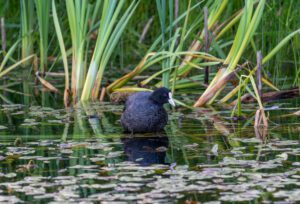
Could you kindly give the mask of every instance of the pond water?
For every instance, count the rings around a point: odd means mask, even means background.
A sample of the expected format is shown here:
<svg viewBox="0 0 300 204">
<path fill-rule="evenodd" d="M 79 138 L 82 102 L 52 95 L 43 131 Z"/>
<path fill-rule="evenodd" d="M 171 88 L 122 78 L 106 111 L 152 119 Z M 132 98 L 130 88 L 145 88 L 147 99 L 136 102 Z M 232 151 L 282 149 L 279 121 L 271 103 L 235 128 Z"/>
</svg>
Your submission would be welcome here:
<svg viewBox="0 0 300 204">
<path fill-rule="evenodd" d="M 260 203 L 280 202 L 291 203 L 300 202 L 300 123 L 299 116 L 291 114 L 299 110 L 299 100 L 281 100 L 279 104 L 268 104 L 269 129 L 254 129 L 253 125 L 256 105 L 245 105 L 244 120 L 234 120 L 230 117 L 232 109 L 218 108 L 205 108 L 192 111 L 182 108 L 173 111 L 169 110 L 170 120 L 164 133 L 133 135 L 123 134 L 119 122 L 123 106 L 106 103 L 89 103 L 69 110 L 37 106 L 13 105 L 1 105 L 0 118 L 0 203 L 48 203 L 93 203 L 101 201 L 101 203 L 217 203 L 243 202 Z"/>
</svg>

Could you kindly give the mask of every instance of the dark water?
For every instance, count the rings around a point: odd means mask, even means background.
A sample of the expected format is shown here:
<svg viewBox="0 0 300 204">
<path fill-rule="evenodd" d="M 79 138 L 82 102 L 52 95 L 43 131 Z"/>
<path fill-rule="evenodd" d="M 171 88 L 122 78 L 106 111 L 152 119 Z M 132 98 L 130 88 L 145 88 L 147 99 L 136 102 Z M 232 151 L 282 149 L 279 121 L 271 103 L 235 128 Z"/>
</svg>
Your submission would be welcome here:
<svg viewBox="0 0 300 204">
<path fill-rule="evenodd" d="M 221 108 L 207 108 L 192 111 L 182 108 L 170 112 L 170 121 L 164 133 L 138 135 L 134 136 L 123 134 L 119 122 L 123 106 L 106 103 L 83 104 L 73 109 L 54 109 L 46 106 L 2 105 L 0 113 L 0 203 L 43 203 L 47 202 L 58 203 L 96 203 L 177 203 L 229 203 L 233 202 L 252 203 L 265 203 L 276 202 L 295 203 L 300 202 L 300 124 L 299 116 L 291 114 L 299 110 L 299 100 L 295 99 L 268 105 L 269 128 L 253 129 L 255 105 L 245 105 L 244 120 L 235 120 L 230 117 L 231 109 Z"/>
</svg>

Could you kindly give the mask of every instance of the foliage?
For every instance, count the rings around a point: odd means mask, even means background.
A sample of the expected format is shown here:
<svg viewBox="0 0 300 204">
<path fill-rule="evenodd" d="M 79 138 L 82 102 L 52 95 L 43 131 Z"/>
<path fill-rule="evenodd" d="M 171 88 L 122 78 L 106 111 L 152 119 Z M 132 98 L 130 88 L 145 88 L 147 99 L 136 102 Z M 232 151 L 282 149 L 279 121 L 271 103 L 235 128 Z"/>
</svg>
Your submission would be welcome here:
<svg viewBox="0 0 300 204">
<path fill-rule="evenodd" d="M 263 57 L 263 75 L 262 80 L 266 88 L 276 89 L 299 84 L 300 73 L 299 65 L 300 61 L 299 40 L 299 3 L 295 1 L 254 1 L 205 0 L 199 1 L 157 0 L 154 5 L 152 1 L 133 1 L 119 0 L 85 1 L 67 0 L 63 1 L 21 0 L 18 5 L 15 1 L 1 2 L 1 14 L 5 17 L 6 39 L 9 51 L 2 50 L 2 64 L 1 71 L 5 70 L 4 65 L 14 64 L 22 61 L 23 65 L 30 65 L 35 53 L 38 57 L 40 71 L 47 76 L 46 70 L 53 72 L 62 70 L 60 64 L 64 66 L 65 80 L 65 87 L 64 96 L 65 105 L 69 105 L 71 100 L 75 103 L 81 100 L 98 100 L 101 92 L 105 86 L 108 94 L 116 91 L 137 90 L 154 87 L 165 86 L 171 88 L 173 92 L 180 90 L 207 89 L 193 106 L 200 106 L 213 103 L 220 96 L 223 103 L 227 102 L 235 96 L 241 97 L 241 89 L 253 94 L 255 89 L 251 80 L 255 72 L 256 52 L 261 49 Z M 235 76 L 239 82 L 229 93 L 224 94 L 222 91 Z M 208 87 L 204 84 L 206 76 L 204 70 L 210 70 L 209 76 L 211 80 Z M 280 79 L 288 74 L 292 78 L 286 84 Z M 137 83 L 135 79 L 141 75 L 146 76 Z M 207 9 L 207 18 L 203 13 Z M 143 32 L 144 40 L 140 39 Z M 291 67 L 283 70 L 282 67 Z M 14 34 L 17 29 L 19 34 Z M 14 51 L 20 49 L 19 53 Z"/>
</svg>

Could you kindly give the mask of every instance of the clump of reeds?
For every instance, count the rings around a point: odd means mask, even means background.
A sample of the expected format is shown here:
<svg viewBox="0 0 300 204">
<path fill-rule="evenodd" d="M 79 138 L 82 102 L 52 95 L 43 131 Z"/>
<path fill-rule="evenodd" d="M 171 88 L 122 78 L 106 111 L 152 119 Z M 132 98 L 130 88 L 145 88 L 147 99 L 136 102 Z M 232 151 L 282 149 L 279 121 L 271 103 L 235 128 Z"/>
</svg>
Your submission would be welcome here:
<svg viewBox="0 0 300 204">
<path fill-rule="evenodd" d="M 135 69 L 122 77 L 116 80 L 106 88 L 109 93 L 116 91 L 129 91 L 131 87 L 124 87 L 130 80 L 155 64 L 161 64 L 162 70 L 152 75 L 139 83 L 139 86 L 145 86 L 161 75 L 162 79 L 154 86 L 172 86 L 172 90 L 202 85 L 205 86 L 201 81 L 207 82 L 208 73 L 190 76 L 195 69 L 206 70 L 210 66 L 218 66 L 219 70 L 214 74 L 214 78 L 210 81 L 204 92 L 195 103 L 194 107 L 203 106 L 207 104 L 212 104 L 222 92 L 228 81 L 238 76 L 240 83 L 221 99 L 220 102 L 226 102 L 234 96 L 241 97 L 241 90 L 245 89 L 255 74 L 257 67 L 251 69 L 247 69 L 244 62 L 240 63 L 243 55 L 250 45 L 253 47 L 254 39 L 257 29 L 261 22 L 265 8 L 266 0 L 258 1 L 250 0 L 245 2 L 244 8 L 240 9 L 232 14 L 228 19 L 222 19 L 222 15 L 227 6 L 233 2 L 225 1 L 209 1 L 204 5 L 207 9 L 205 15 L 201 14 L 199 19 L 204 19 L 204 27 L 198 34 L 198 38 L 191 43 L 186 52 L 184 44 L 192 32 L 195 32 L 192 27 L 198 24 L 189 21 L 190 12 L 199 5 L 189 6 L 186 12 L 182 13 L 180 16 L 167 26 L 166 21 L 167 17 L 172 20 L 172 12 L 166 8 L 166 4 L 162 1 L 158 1 L 158 10 L 162 33 L 145 56 L 135 68 Z M 289 34 L 262 59 L 262 65 L 266 64 L 269 60 L 289 42 L 299 31 L 299 29 Z M 222 48 L 218 42 L 236 25 L 238 24 L 237 30 L 233 36 L 232 44 L 228 43 L 231 47 L 227 55 L 224 55 Z M 262 76 L 260 81 L 273 89 L 278 90 L 269 80 Z M 212 51 L 224 57 L 225 59 L 208 54 Z M 248 87 L 247 89 L 253 96 L 256 88 L 253 86 L 251 91 Z M 179 21 L 184 18 L 181 28 Z M 157 42 L 163 42 L 160 48 Z M 241 70 L 247 70 L 245 75 Z M 188 21 L 192 25 L 187 26 Z M 173 9 L 171 4 L 169 9 Z M 262 109 L 262 103 L 259 104 Z"/>
<path fill-rule="evenodd" d="M 138 4 L 138 1 L 132 1 L 129 7 L 123 12 L 125 0 L 116 1 L 116 0 L 110 1 L 97 1 L 93 6 L 87 1 L 66 1 L 66 9 L 68 16 L 69 25 L 72 42 L 72 60 L 71 83 L 71 92 L 69 88 L 69 79 L 66 78 L 65 102 L 69 98 L 67 95 L 71 93 L 75 103 L 80 100 L 85 101 L 85 100 L 96 99 L 99 97 L 100 88 L 104 72 L 115 47 L 119 41 L 121 35 Z M 66 77 L 68 77 L 68 65 L 65 44 L 56 11 L 55 6 L 55 2 L 53 1 L 54 20 L 55 26 L 64 63 Z M 89 57 L 88 52 L 90 48 L 90 36 L 96 26 L 98 27 L 96 43 L 94 47 L 91 59 Z M 99 20 L 99 24 L 97 25 L 97 20 Z"/>
<path fill-rule="evenodd" d="M 299 33 L 300 29 L 287 29 L 290 33 L 284 38 L 282 32 L 277 35 L 271 34 L 273 44 L 265 41 L 271 35 L 263 32 L 268 23 L 264 19 L 265 12 L 272 13 L 279 7 L 284 7 L 277 15 L 284 14 L 284 28 L 288 28 L 294 20 L 292 16 L 294 1 L 281 3 L 273 2 L 248 0 L 243 3 L 229 0 L 185 1 L 177 1 L 157 0 L 154 13 L 150 13 L 146 31 L 152 32 L 151 22 L 157 26 L 155 32 L 159 35 L 148 45 L 143 45 L 143 49 L 136 48 L 140 60 L 132 70 L 105 87 L 102 81 L 105 71 L 109 71 L 108 65 L 113 56 L 121 53 L 117 48 L 122 34 L 127 27 L 130 19 L 141 14 L 134 14 L 139 4 L 147 4 L 138 0 L 131 1 L 121 0 L 85 1 L 68 0 L 64 1 L 22 0 L 20 4 L 20 23 L 21 30 L 19 40 L 13 43 L 8 51 L 3 48 L 3 57 L 0 69 L 0 77 L 4 75 L 15 68 L 19 62 L 12 57 L 19 46 L 21 40 L 21 60 L 23 65 L 29 65 L 36 53 L 35 62 L 39 61 L 39 71 L 37 76 L 43 84 L 52 84 L 47 82 L 46 70 L 51 70 L 57 62 L 63 62 L 65 81 L 64 100 L 66 106 L 72 102 L 103 99 L 105 93 L 145 90 L 152 86 L 156 87 L 163 86 L 171 88 L 173 92 L 179 89 L 205 88 L 204 92 L 194 104 L 194 108 L 214 103 L 221 96 L 220 103 L 226 103 L 234 97 L 240 102 L 244 91 L 255 97 L 255 88 L 252 81 L 258 67 L 250 65 L 258 49 L 263 51 L 262 65 L 266 65 L 293 38 Z M 293 56 L 295 67 L 295 76 L 294 85 L 299 83 L 299 68 L 297 42 L 289 47 Z M 156 72 L 131 86 L 128 84 L 136 77 L 155 67 L 159 67 Z M 273 89 L 279 90 L 266 76 L 265 70 L 271 70 L 267 68 L 262 71 L 261 82 Z M 228 93 L 223 92 L 226 85 L 234 77 L 240 82 Z M 49 52 L 56 56 L 53 64 L 48 69 L 49 61 Z M 14 62 L 12 66 L 5 69 L 4 67 L 9 61 Z M 145 32 L 140 38 L 142 43 L 145 37 Z M 129 37 L 133 32 L 127 32 L 125 37 Z M 58 46 L 50 44 L 58 40 Z M 52 26 L 51 13 L 53 17 L 54 29 Z M 277 45 L 273 43 L 281 39 Z M 146 49 L 146 53 L 138 51 Z M 55 30 L 54 36 L 50 31 Z M 240 103 L 237 108 L 241 110 Z"/>
</svg>

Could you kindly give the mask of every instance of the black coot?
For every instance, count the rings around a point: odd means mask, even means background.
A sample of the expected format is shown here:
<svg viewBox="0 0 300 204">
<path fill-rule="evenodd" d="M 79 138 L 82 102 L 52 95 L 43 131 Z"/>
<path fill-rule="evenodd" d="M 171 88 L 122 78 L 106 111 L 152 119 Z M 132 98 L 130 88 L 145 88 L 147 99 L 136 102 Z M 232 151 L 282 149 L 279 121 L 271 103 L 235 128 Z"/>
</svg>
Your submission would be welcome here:
<svg viewBox="0 0 300 204">
<path fill-rule="evenodd" d="M 139 92 L 132 95 L 128 98 L 126 102 L 124 111 L 121 117 L 121 123 L 126 133 L 127 132 L 134 133 L 157 132 L 162 131 L 167 123 L 168 119 L 167 113 L 163 107 L 163 104 L 168 103 L 174 106 L 176 106 L 172 98 L 172 94 L 170 90 L 163 87 L 158 89 L 153 92 Z"/>
</svg>

